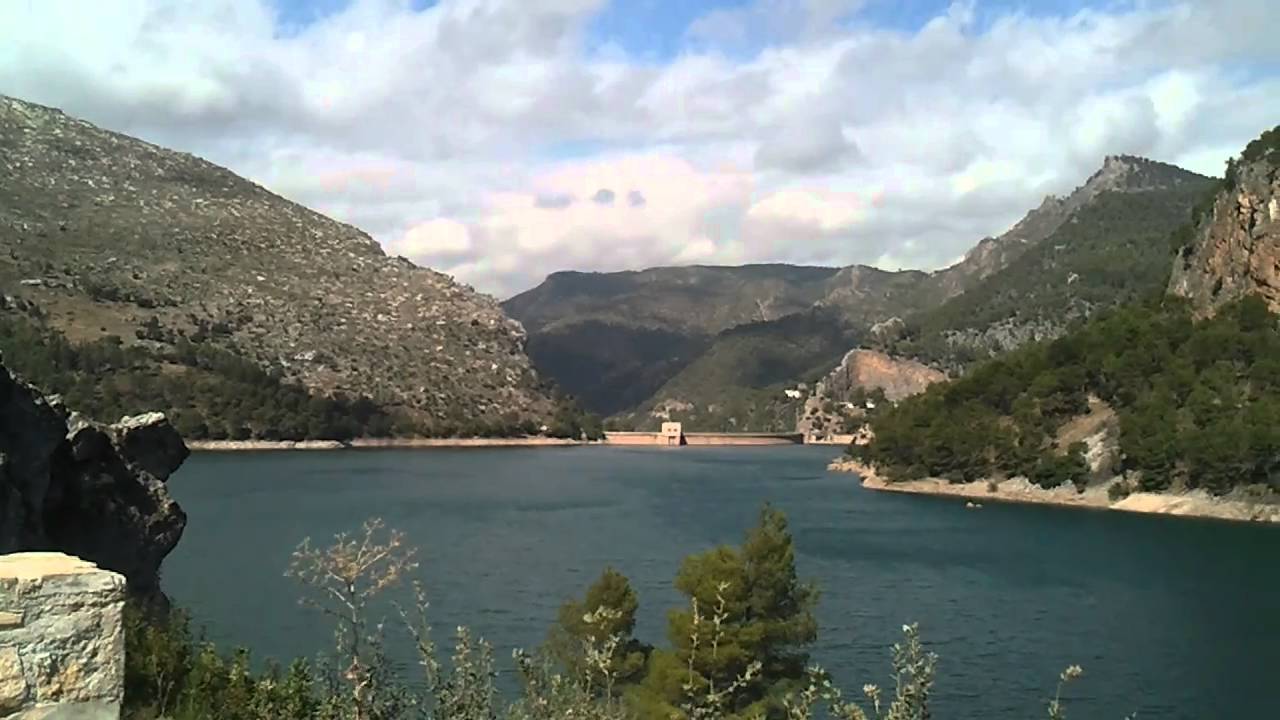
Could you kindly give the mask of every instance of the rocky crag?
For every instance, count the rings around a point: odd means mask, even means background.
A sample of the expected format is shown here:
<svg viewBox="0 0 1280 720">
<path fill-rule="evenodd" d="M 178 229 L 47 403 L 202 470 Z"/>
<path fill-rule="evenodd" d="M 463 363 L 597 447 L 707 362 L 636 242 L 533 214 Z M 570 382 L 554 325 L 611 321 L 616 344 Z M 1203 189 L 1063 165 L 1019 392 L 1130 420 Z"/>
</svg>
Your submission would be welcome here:
<svg viewBox="0 0 1280 720">
<path fill-rule="evenodd" d="M 1169 292 L 1189 299 L 1201 315 L 1212 314 L 1216 308 L 1250 294 L 1262 296 L 1273 311 L 1280 311 L 1280 126 L 1251 142 L 1237 161 L 1229 165 L 1223 189 L 1196 217 L 1194 226 L 1182 237 L 1185 241 L 1174 264 L 1169 284 Z"/>
<path fill-rule="evenodd" d="M 114 337 L 162 356 L 184 341 L 216 347 L 320 394 L 368 398 L 381 406 L 405 410 L 427 424 L 448 416 L 455 423 L 506 416 L 510 422 L 546 419 L 553 405 L 524 353 L 525 330 L 504 314 L 496 301 L 444 275 L 387 254 L 363 231 L 309 210 L 207 161 L 96 127 L 51 108 L 0 96 L 0 286 L 16 305 L 36 307 L 48 325 L 78 343 Z"/>
<path fill-rule="evenodd" d="M 877 403 L 893 403 L 924 391 L 932 384 L 946 379 L 946 374 L 914 360 L 895 358 L 875 350 L 856 348 L 845 354 L 839 365 L 815 385 L 813 393 L 806 398 L 797 429 L 808 437 L 819 438 L 853 433 L 863 428 L 866 418 L 877 409 Z"/>
<path fill-rule="evenodd" d="M 100 425 L 63 406 L 58 396 L 47 397 L 0 366 L 0 554 L 27 551 L 62 551 L 126 576 L 132 592 L 147 596 L 157 592 L 160 562 L 178 544 L 187 516 L 169 494 L 164 483 L 190 453 L 179 435 L 159 412 L 130 417 L 111 425 Z"/>
</svg>

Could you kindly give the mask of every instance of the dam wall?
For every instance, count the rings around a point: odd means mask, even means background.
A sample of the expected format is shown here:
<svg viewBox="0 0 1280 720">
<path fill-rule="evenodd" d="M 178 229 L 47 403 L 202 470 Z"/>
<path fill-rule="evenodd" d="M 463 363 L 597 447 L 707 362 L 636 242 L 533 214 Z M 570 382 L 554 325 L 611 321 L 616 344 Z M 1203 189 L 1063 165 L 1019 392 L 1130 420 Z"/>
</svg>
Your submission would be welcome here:
<svg viewBox="0 0 1280 720">
<path fill-rule="evenodd" d="M 803 444 L 803 435 L 799 433 L 684 433 L 676 439 L 662 432 L 611 432 L 605 432 L 604 444 L 632 446 L 755 446 Z"/>
<path fill-rule="evenodd" d="M 99 568 L 76 557 L 54 552 L 32 552 L 0 555 L 0 718 L 90 720 L 118 720 L 123 697 L 124 675 L 124 639 L 123 616 L 125 580 L 122 575 Z"/>
<path fill-rule="evenodd" d="M 684 433 L 686 444 L 692 446 L 739 446 L 803 444 L 803 437 L 802 433 Z"/>
</svg>

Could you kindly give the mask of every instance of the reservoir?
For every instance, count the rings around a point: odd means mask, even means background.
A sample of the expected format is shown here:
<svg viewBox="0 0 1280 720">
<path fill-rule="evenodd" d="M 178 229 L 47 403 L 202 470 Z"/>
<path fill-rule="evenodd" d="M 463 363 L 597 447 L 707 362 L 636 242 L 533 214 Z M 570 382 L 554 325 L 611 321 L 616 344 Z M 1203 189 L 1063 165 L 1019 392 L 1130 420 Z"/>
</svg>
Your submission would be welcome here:
<svg viewBox="0 0 1280 720">
<path fill-rule="evenodd" d="M 429 593 L 436 640 L 447 657 L 453 627 L 465 624 L 494 644 L 501 686 L 512 687 L 510 650 L 540 644 L 563 601 L 579 594 L 608 565 L 628 576 L 640 597 L 638 638 L 667 647 L 665 612 L 683 602 L 671 583 L 683 557 L 721 543 L 738 544 L 766 500 L 788 513 L 801 576 L 819 585 L 819 639 L 810 653 L 849 694 L 872 682 L 891 689 L 889 653 L 905 622 L 919 622 L 925 644 L 939 655 L 934 717 L 1008 720 L 1041 717 L 1062 668 L 1079 663 L 1086 673 L 1068 691 L 1070 717 L 1203 719 L 1273 716 L 1277 706 L 1274 679 L 1280 668 L 1280 527 L 994 503 L 972 510 L 957 500 L 864 491 L 852 476 L 824 469 L 840 448 L 804 446 L 764 447 L 445 449 L 194 454 L 168 484 L 190 517 L 184 538 L 163 565 L 163 587 L 222 646 L 245 645 L 258 657 L 290 658 L 327 649 L 333 632 L 324 618 L 297 605 L 299 587 L 284 575 L 292 549 L 307 535 L 321 544 L 375 515 L 404 532 L 421 553 L 419 574 Z"/>
</svg>

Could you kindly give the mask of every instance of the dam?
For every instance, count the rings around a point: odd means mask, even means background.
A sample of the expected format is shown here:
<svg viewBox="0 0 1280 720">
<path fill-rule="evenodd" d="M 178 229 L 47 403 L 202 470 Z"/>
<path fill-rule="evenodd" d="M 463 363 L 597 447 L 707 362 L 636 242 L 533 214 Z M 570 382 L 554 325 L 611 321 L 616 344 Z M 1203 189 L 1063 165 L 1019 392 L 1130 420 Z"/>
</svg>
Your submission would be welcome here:
<svg viewBox="0 0 1280 720">
<path fill-rule="evenodd" d="M 804 444 L 804 435 L 800 433 L 756 433 L 708 432 L 684 432 L 680 422 L 664 422 L 658 432 L 606 431 L 604 435 L 603 444 L 635 446 L 756 446 Z"/>
</svg>

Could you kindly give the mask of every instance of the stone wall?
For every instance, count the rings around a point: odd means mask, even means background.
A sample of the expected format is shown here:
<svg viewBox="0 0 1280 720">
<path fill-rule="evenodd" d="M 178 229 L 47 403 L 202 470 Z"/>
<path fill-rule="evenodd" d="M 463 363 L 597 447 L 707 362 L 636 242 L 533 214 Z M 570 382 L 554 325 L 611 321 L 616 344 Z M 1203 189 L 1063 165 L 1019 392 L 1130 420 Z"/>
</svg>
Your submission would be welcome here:
<svg viewBox="0 0 1280 720">
<path fill-rule="evenodd" d="M 0 720 L 115 720 L 119 718 L 124 676 L 124 647 L 123 616 L 125 577 L 63 553 L 32 552 L 0 555 Z"/>
</svg>

